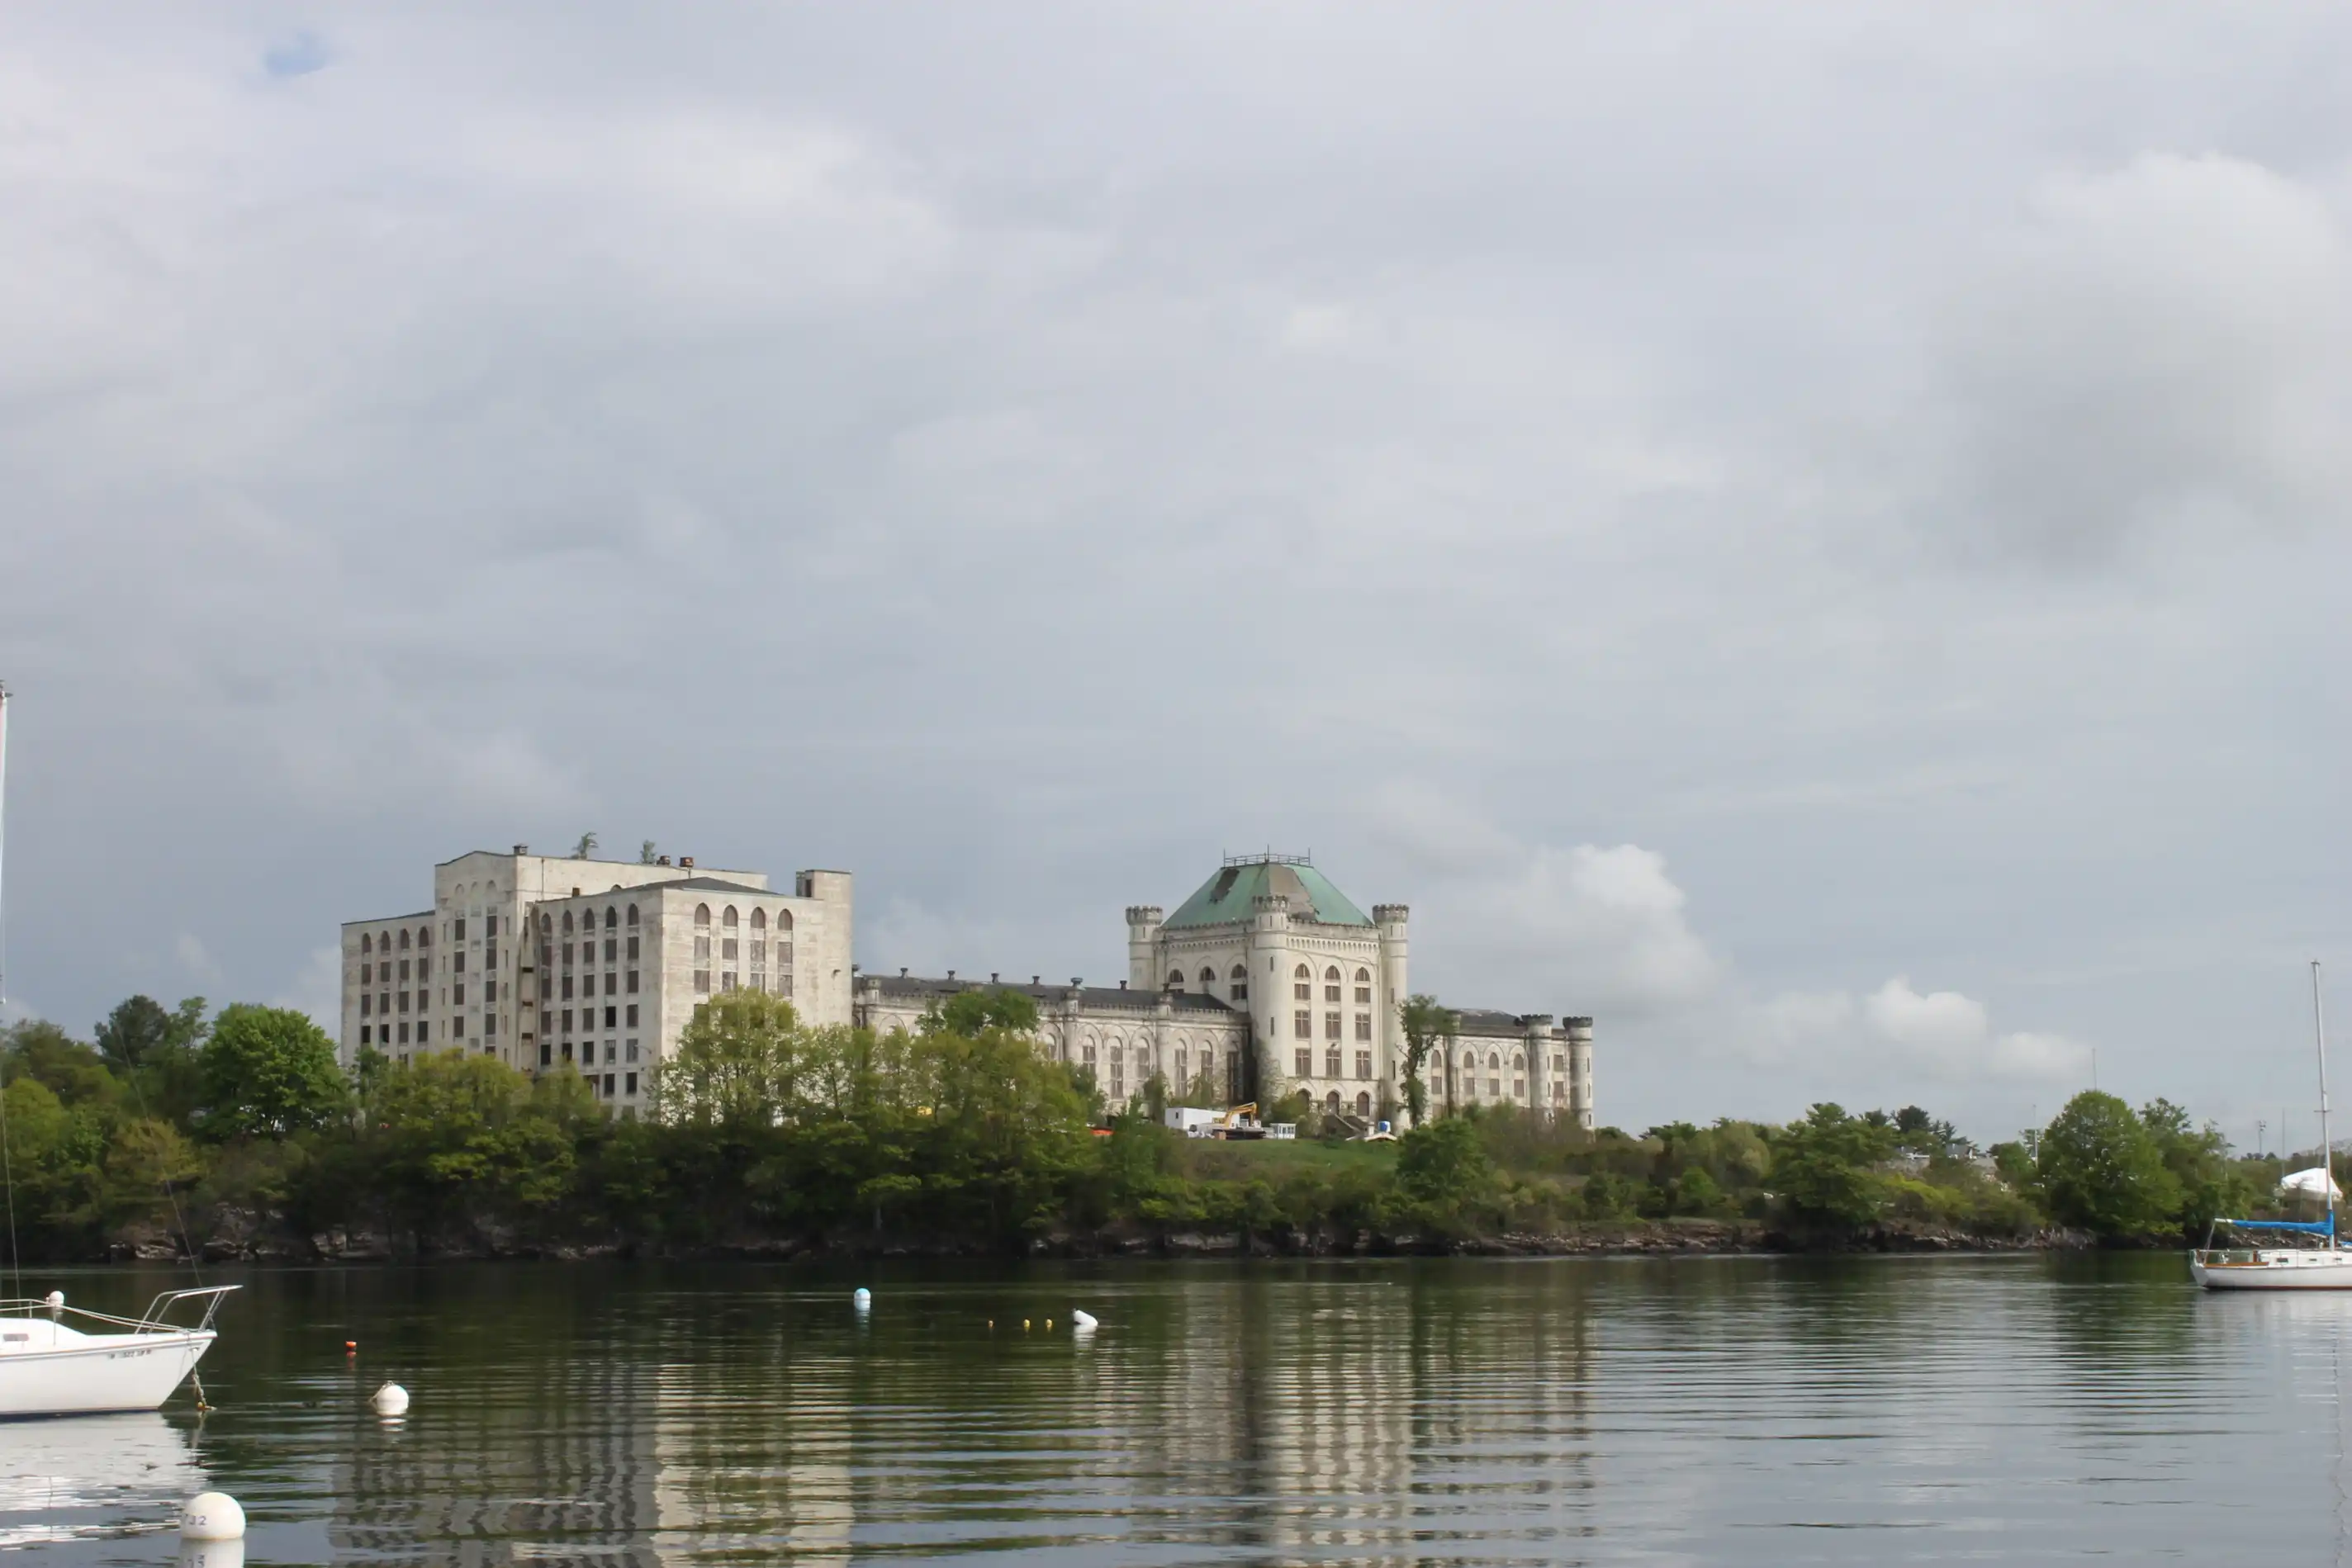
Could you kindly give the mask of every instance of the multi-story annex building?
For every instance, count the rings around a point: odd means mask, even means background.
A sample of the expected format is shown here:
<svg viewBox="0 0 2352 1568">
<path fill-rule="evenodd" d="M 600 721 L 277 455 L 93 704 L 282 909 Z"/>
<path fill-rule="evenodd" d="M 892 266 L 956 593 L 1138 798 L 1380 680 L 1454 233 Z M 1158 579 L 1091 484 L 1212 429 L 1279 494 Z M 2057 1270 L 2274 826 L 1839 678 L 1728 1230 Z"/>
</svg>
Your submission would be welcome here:
<svg viewBox="0 0 2352 1568">
<path fill-rule="evenodd" d="M 674 1045 L 698 1002 L 740 986 L 784 995 L 811 1021 L 845 1023 L 850 1019 L 852 879 L 846 872 L 801 871 L 791 895 L 768 889 L 765 873 L 697 870 L 691 857 L 649 863 L 536 856 L 519 844 L 508 854 L 476 851 L 435 867 L 433 906 L 413 915 L 347 923 L 342 928 L 341 1051 L 346 1062 L 371 1048 L 404 1063 L 421 1051 L 465 1050 L 531 1071 L 560 1068 L 584 1073 L 600 1098 L 625 1109 L 643 1104 L 651 1065 Z"/>
<path fill-rule="evenodd" d="M 489 1055 L 528 1071 L 575 1071 L 625 1113 L 645 1104 L 652 1065 L 669 1052 L 700 1001 L 740 986 L 787 997 L 810 1022 L 911 1029 L 946 996 L 1004 984 L 1038 1005 L 1040 1051 L 1088 1071 L 1114 1103 L 1138 1096 L 1155 1076 L 1190 1103 L 1269 1100 L 1303 1089 L 1327 1112 L 1373 1119 L 1402 1103 L 1405 1043 L 1397 1009 L 1409 994 L 1406 905 L 1376 904 L 1369 917 L 1304 856 L 1232 857 L 1170 916 L 1155 904 L 1127 909 L 1129 977 L 1114 987 L 969 978 L 860 975 L 851 960 L 852 877 L 843 872 L 802 871 L 790 896 L 768 889 L 765 873 L 697 870 L 690 858 L 646 863 L 532 856 L 520 844 L 508 855 L 478 851 L 436 867 L 431 910 L 343 926 L 342 1053 L 372 1048 L 403 1062 L 421 1051 L 459 1050 Z M 1591 1019 L 1461 1009 L 1458 1036 L 1434 1049 L 1423 1070 L 1435 1105 L 1511 1104 L 1593 1125 Z"/>
</svg>

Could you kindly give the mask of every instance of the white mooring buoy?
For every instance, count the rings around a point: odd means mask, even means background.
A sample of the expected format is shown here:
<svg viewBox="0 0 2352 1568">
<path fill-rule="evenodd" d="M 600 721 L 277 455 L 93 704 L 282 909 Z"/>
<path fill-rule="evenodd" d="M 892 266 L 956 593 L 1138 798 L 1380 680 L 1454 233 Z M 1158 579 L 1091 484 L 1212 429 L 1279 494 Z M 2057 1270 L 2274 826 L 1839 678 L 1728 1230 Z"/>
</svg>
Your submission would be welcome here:
<svg viewBox="0 0 2352 1568">
<path fill-rule="evenodd" d="M 45 1305 L 54 1312 L 65 1307 L 66 1298 L 61 1291 L 51 1291 L 45 1299 Z"/>
<path fill-rule="evenodd" d="M 1098 1326 L 1098 1322 L 1094 1316 L 1082 1310 L 1073 1309 L 1071 1321 L 1075 1331 L 1080 1333 L 1091 1332 Z"/>
<path fill-rule="evenodd" d="M 243 1539 L 247 1522 L 241 1506 L 231 1497 L 215 1490 L 193 1497 L 184 1507 L 179 1531 L 184 1540 L 198 1542 L 226 1542 Z"/>
<path fill-rule="evenodd" d="M 855 1307 L 861 1311 L 870 1309 L 872 1297 L 869 1289 L 860 1287 L 854 1291 L 853 1301 Z"/>
<path fill-rule="evenodd" d="M 409 1406 L 410 1396 L 403 1386 L 395 1383 L 387 1382 L 377 1390 L 370 1400 L 371 1406 L 379 1416 L 394 1416 L 404 1414 Z"/>
</svg>

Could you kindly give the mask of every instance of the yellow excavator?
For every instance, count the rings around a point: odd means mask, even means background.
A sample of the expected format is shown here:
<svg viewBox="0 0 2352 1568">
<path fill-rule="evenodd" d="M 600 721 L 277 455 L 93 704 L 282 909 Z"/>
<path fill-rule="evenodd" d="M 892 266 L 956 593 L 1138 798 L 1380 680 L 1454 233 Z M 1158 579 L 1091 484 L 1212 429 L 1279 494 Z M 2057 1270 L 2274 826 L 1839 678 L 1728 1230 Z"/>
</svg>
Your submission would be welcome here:
<svg viewBox="0 0 2352 1568">
<path fill-rule="evenodd" d="M 1233 1140 L 1263 1139 L 1266 1134 L 1257 1117 L 1258 1106 L 1255 1102 L 1231 1106 L 1210 1124 L 1209 1135 L 1215 1138 Z"/>
</svg>

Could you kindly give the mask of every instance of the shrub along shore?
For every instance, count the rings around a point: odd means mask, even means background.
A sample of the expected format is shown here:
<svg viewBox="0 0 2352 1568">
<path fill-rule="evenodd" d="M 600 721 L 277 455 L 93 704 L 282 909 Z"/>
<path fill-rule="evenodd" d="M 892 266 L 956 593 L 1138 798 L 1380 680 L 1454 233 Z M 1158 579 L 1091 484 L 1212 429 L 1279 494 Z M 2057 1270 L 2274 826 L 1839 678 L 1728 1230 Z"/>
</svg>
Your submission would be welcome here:
<svg viewBox="0 0 2352 1568">
<path fill-rule="evenodd" d="M 2233 1157 L 2219 1132 L 2161 1099 L 2136 1111 L 2110 1094 L 2078 1094 L 2050 1125 L 1979 1153 L 1921 1109 L 1855 1114 L 1825 1103 L 1785 1126 L 1741 1121 L 1582 1133 L 1505 1109 L 1440 1116 L 1391 1144 L 1322 1139 L 1305 1097 L 1269 1109 L 1303 1124 L 1297 1142 L 1187 1140 L 1159 1124 L 1171 1092 L 1156 1082 L 1132 1104 L 1108 1107 L 1087 1074 L 1039 1058 L 1025 1037 L 1035 1015 L 1017 992 L 967 992 L 910 1033 L 806 1026 L 780 999 L 743 991 L 707 1003 L 655 1078 L 654 1115 L 616 1119 L 569 1072 L 530 1078 L 488 1058 L 435 1055 L 401 1068 L 369 1052 L 346 1074 L 317 1025 L 285 1009 L 126 1000 L 83 1042 L 49 1022 L 19 1023 L 0 1036 L 14 1242 L 26 1262 L 178 1257 L 273 1259 L 922 1252 L 943 1254 L 1513 1251 L 1733 1251 L 2181 1244 L 2220 1213 L 2247 1213 L 2277 1185 L 2278 1162 Z"/>
</svg>

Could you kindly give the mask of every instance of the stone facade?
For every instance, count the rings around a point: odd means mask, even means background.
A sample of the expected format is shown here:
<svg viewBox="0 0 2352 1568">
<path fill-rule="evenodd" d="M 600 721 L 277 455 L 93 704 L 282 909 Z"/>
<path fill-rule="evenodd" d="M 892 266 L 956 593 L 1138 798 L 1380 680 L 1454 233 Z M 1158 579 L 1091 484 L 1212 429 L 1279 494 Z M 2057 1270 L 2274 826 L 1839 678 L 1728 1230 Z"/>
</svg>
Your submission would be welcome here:
<svg viewBox="0 0 2352 1568">
<path fill-rule="evenodd" d="M 908 1030 L 955 992 L 1004 984 L 1037 1003 L 1041 1051 L 1087 1070 L 1113 1103 L 1135 1099 L 1156 1075 L 1182 1103 L 1267 1103 L 1301 1090 L 1325 1111 L 1367 1121 L 1394 1114 L 1404 1095 L 1400 1006 L 1410 994 L 1407 906 L 1384 903 L 1363 914 L 1303 856 L 1232 857 L 1171 915 L 1155 904 L 1127 909 L 1129 977 L 1114 988 L 1030 982 L 859 975 L 852 961 L 852 879 L 846 872 L 801 871 L 791 894 L 771 890 L 764 873 L 531 855 L 522 845 L 505 854 L 477 851 L 436 867 L 431 909 L 342 926 L 341 1052 L 347 1064 L 365 1047 L 404 1062 L 425 1051 L 467 1051 L 529 1071 L 580 1071 L 602 1099 L 628 1113 L 644 1105 L 653 1065 L 669 1052 L 702 999 L 740 986 L 790 998 L 808 1022 Z M 1592 1126 L 1591 1019 L 1462 1009 L 1459 1035 L 1435 1048 L 1423 1070 L 1433 1105 L 1509 1104 Z"/>
<path fill-rule="evenodd" d="M 1154 1074 L 1165 1075 L 1174 1096 L 1204 1088 L 1222 1104 L 1245 1098 L 1250 1038 L 1248 1015 L 1198 993 L 1118 988 L 1047 985 L 1035 976 L 1026 984 L 989 980 L 910 977 L 903 971 L 897 977 L 859 976 L 856 988 L 856 1022 L 881 1032 L 902 1028 L 911 1032 L 927 1011 L 959 991 L 1004 987 L 1028 996 L 1039 1008 L 1039 1049 L 1051 1059 L 1089 1069 L 1107 1095 L 1116 1103 L 1138 1095 Z"/>
<path fill-rule="evenodd" d="M 851 1016 L 852 878 L 845 872 L 802 871 L 790 895 L 768 889 L 765 873 L 698 871 L 691 859 L 646 863 L 534 856 L 520 844 L 509 854 L 476 851 L 435 868 L 435 906 L 415 915 L 345 924 L 341 1052 L 347 1064 L 365 1047 L 404 1062 L 423 1052 L 457 1051 L 488 1055 L 529 1071 L 562 1067 L 585 1074 L 600 1098 L 625 1110 L 643 1105 L 651 1067 L 672 1048 L 700 999 L 740 985 L 786 995 L 810 1021 L 847 1023 Z"/>
<path fill-rule="evenodd" d="M 1118 988 L 1012 983 L 1039 1005 L 1041 1049 L 1055 1059 L 1092 1068 L 1097 1084 L 1115 1102 L 1135 1098 L 1156 1072 L 1165 1077 L 1171 1099 L 1191 1103 L 1273 1100 L 1304 1090 L 1323 1111 L 1367 1121 L 1397 1115 L 1402 1099 L 1404 1045 L 1398 1009 L 1410 993 L 1407 905 L 1383 903 L 1365 915 L 1302 856 L 1234 856 L 1171 916 L 1156 904 L 1126 909 L 1129 977 Z M 1434 1107 L 1510 1104 L 1592 1127 L 1591 1019 L 1464 1009 L 1458 1036 L 1433 1050 L 1423 1071 Z M 928 1009 L 960 990 L 986 988 L 1001 980 L 911 977 L 903 969 L 896 978 L 859 977 L 856 1021 L 874 1029 L 913 1028 Z"/>
</svg>

